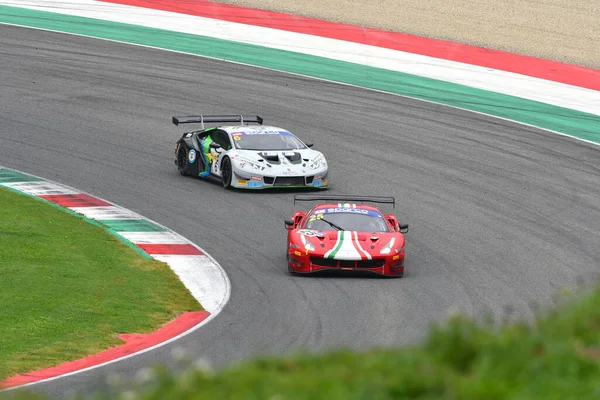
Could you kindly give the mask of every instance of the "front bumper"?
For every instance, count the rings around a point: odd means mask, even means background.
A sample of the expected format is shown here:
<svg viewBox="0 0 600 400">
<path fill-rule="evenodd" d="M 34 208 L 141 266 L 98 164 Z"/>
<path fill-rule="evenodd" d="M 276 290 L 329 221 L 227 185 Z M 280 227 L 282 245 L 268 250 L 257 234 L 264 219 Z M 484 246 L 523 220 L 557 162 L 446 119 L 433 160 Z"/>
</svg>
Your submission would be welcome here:
<svg viewBox="0 0 600 400">
<path fill-rule="evenodd" d="M 298 273 L 312 273 L 325 270 L 356 271 L 366 271 L 388 276 L 396 276 L 403 275 L 404 271 L 404 253 L 382 257 L 378 257 L 370 260 L 342 260 L 325 258 L 305 252 L 304 253 L 298 250 L 289 249 L 288 256 L 288 261 L 290 269 Z"/>
<path fill-rule="evenodd" d="M 307 188 L 324 189 L 328 187 L 327 177 L 326 174 L 321 174 L 302 176 L 267 176 L 246 174 L 245 172 L 239 172 L 235 171 L 231 186 L 242 189 L 256 189 L 279 188 Z"/>
</svg>

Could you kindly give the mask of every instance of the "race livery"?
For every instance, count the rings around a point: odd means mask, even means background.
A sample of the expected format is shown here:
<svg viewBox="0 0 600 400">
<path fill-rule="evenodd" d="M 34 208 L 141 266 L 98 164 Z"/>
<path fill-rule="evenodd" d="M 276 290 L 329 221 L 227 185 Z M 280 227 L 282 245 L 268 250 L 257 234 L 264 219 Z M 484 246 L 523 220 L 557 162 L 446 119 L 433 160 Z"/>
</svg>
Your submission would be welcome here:
<svg viewBox="0 0 600 400">
<path fill-rule="evenodd" d="M 194 116 L 173 117 L 172 122 L 176 125 L 192 123 L 201 123 L 201 130 L 184 133 L 175 146 L 175 164 L 180 174 L 204 178 L 219 182 L 226 188 L 256 189 L 275 188 L 310 188 L 323 189 L 327 188 L 328 165 L 323 154 L 310 148 L 313 144 L 306 144 L 288 130 L 272 126 L 262 126 L 263 120 L 260 116 L 240 115 L 202 115 Z M 236 124 L 205 128 L 204 123 L 238 123 Z M 246 125 L 251 122 L 258 125 Z"/>
<path fill-rule="evenodd" d="M 288 234 L 287 259 L 289 273 L 310 273 L 327 269 L 368 271 L 383 275 L 401 277 L 404 273 L 405 243 L 404 233 L 408 233 L 408 224 L 401 224 L 394 214 L 383 214 L 377 207 L 365 204 L 358 204 L 354 202 L 366 202 L 391 204 L 395 207 L 394 197 L 319 195 L 296 195 L 293 201 L 327 201 L 328 203 L 315 205 L 309 212 L 296 211 L 291 219 L 284 221 Z"/>
</svg>

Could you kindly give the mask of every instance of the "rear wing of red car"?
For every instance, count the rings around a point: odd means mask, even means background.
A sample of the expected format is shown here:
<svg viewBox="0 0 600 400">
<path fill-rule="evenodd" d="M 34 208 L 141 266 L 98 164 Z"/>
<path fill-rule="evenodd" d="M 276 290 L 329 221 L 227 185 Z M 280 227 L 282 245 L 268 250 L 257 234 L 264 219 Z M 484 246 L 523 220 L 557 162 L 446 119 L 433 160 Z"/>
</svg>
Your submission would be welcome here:
<svg viewBox="0 0 600 400">
<path fill-rule="evenodd" d="M 257 115 L 200 115 L 196 116 L 172 116 L 172 123 L 175 125 L 193 123 L 198 123 L 202 124 L 202 129 L 204 129 L 204 123 L 240 123 L 242 126 L 246 123 L 256 123 L 262 125 L 263 121 L 263 118 Z"/>
<path fill-rule="evenodd" d="M 375 203 L 392 204 L 395 209 L 395 197 L 373 196 L 345 195 L 318 195 L 302 194 L 298 194 L 294 196 L 294 204 L 298 201 L 323 201 L 346 202 L 368 202 Z"/>
</svg>

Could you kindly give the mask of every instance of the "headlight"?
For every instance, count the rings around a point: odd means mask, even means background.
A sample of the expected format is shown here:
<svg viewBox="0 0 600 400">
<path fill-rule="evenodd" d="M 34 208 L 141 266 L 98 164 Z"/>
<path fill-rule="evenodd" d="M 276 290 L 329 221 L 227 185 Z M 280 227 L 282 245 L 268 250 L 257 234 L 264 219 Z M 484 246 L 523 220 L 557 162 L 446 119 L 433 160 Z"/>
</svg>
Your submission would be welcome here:
<svg viewBox="0 0 600 400">
<path fill-rule="evenodd" d="M 382 254 L 386 254 L 390 253 L 395 241 L 395 237 L 391 237 L 393 238 L 385 245 L 381 248 L 380 253 Z"/>
<path fill-rule="evenodd" d="M 301 239 L 302 243 L 306 249 L 306 250 L 313 251 L 316 249 L 314 245 L 308 241 L 308 239 L 303 235 L 301 235 Z"/>
<path fill-rule="evenodd" d="M 315 169 L 319 169 L 317 168 L 323 167 L 323 168 L 327 166 L 327 164 L 324 156 L 322 154 L 310 161 L 309 168 L 314 170 Z"/>
</svg>

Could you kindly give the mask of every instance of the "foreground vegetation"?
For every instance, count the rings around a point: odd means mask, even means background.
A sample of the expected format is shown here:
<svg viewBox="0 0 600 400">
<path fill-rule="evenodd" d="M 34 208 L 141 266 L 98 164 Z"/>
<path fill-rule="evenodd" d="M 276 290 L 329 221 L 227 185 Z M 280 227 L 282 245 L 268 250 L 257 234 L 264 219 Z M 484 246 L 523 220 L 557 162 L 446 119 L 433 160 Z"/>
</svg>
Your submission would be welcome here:
<svg viewBox="0 0 600 400">
<path fill-rule="evenodd" d="M 244 362 L 219 372 L 212 371 L 202 360 L 191 363 L 185 372 L 174 375 L 160 368 L 139 372 L 137 382 L 121 387 L 121 399 L 269 399 L 274 400 L 295 399 L 459 399 L 464 400 L 487 399 L 600 399 L 600 287 L 572 299 L 568 298 L 553 310 L 540 315 L 535 321 L 500 325 L 489 322 L 474 322 L 462 316 L 455 316 L 442 325 L 433 327 L 429 336 L 421 346 L 374 350 L 362 353 L 341 350 L 321 355 L 294 355 L 278 358 L 265 358 Z M 110 398 L 101 395 L 97 398 Z"/>
<path fill-rule="evenodd" d="M 0 188 L 0 379 L 17 374 L 55 365 L 96 353 L 112 346 L 124 343 L 116 336 L 121 333 L 140 333 L 151 332 L 185 311 L 200 310 L 200 306 L 166 264 L 150 259 L 146 259 L 100 227 L 37 199 Z"/>
<path fill-rule="evenodd" d="M 201 360 L 189 360 L 187 368 L 176 374 L 159 367 L 140 371 L 135 381 L 116 384 L 114 389 L 122 393 L 120 398 L 149 400 L 170 398 L 199 399 L 540 399 L 600 399 L 600 286 L 576 296 L 564 298 L 553 310 L 544 312 L 533 321 L 500 325 L 491 321 L 475 322 L 462 316 L 455 316 L 445 323 L 433 327 L 422 345 L 402 348 L 378 349 L 362 353 L 340 350 L 320 355 L 301 354 L 247 361 L 215 372 Z M 3 307 L 0 328 L 0 376 L 6 376 L 80 357 L 119 343 L 116 333 L 151 331 L 183 311 L 197 309 L 198 305 L 164 264 L 142 258 L 134 251 L 99 228 L 37 200 L 0 189 L 0 303 Z M 23 394 L 22 399 L 44 398 L 38 395 Z M 116 397 L 99 394 L 97 399 Z"/>
</svg>

